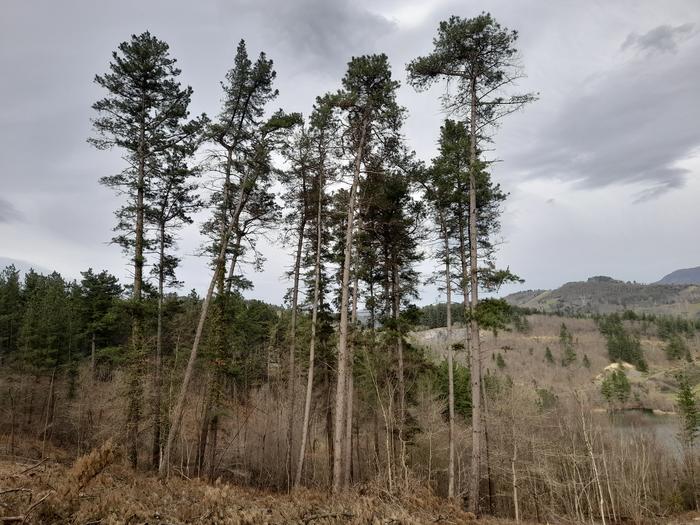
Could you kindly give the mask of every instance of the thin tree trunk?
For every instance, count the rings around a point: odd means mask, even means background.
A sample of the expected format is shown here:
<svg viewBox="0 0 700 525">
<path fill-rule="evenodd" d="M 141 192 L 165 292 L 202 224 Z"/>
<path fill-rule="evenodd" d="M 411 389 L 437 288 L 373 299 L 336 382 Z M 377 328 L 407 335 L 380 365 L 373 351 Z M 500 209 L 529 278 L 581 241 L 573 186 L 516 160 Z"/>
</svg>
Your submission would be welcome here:
<svg viewBox="0 0 700 525">
<path fill-rule="evenodd" d="M 481 366 L 479 324 L 476 314 L 478 303 L 478 271 L 476 193 L 476 172 L 478 168 L 478 162 L 476 144 L 476 138 L 478 119 L 476 107 L 477 99 L 475 79 L 472 79 L 470 86 L 471 105 L 469 122 L 470 126 L 469 206 L 469 226 L 470 302 L 470 306 L 471 364 L 472 420 L 472 430 L 473 434 L 469 508 L 472 513 L 479 516 L 479 487 L 481 476 Z"/>
<path fill-rule="evenodd" d="M 15 394 L 12 389 L 8 389 L 8 396 L 10 400 L 11 412 L 11 425 L 9 445 L 9 452 L 11 456 L 14 456 L 15 446 L 15 427 L 16 413 L 15 398 Z"/>
<path fill-rule="evenodd" d="M 512 485 L 514 508 L 514 512 L 516 524 L 520 522 L 519 505 L 518 495 L 517 480 L 516 472 L 517 450 L 517 444 L 514 440 L 513 449 L 513 455 L 511 459 L 512 481 Z"/>
<path fill-rule="evenodd" d="M 229 238 L 230 238 L 233 223 L 230 223 L 223 240 L 212 277 L 205 297 L 203 303 L 190 355 L 183 379 L 181 389 L 173 412 L 172 419 L 163 455 L 163 460 L 160 465 L 159 472 L 162 477 L 168 475 L 170 457 L 175 440 L 178 433 L 184 412 L 184 406 L 190 382 L 191 382 L 198 351 L 202 336 L 206 319 L 217 280 L 220 273 L 224 271 L 225 256 Z"/>
<path fill-rule="evenodd" d="M 202 307 L 190 355 L 183 379 L 182 385 L 172 417 L 171 423 L 159 471 L 159 476 L 167 476 L 169 468 L 170 455 L 184 414 L 184 405 L 189 385 L 191 381 L 205 323 L 215 287 L 226 266 L 226 255 L 230 238 L 233 232 L 237 229 L 238 223 L 243 207 L 248 184 L 248 171 L 241 181 L 238 200 L 230 222 L 226 228 L 222 228 L 219 253 L 216 260 L 215 267 Z M 226 167 L 227 181 L 229 180 L 232 166 L 232 150 L 230 148 Z M 224 188 L 226 197 L 229 191 L 226 182 Z"/>
<path fill-rule="evenodd" d="M 215 413 L 211 419 L 211 428 L 210 432 L 211 436 L 211 441 L 209 463 L 209 472 L 208 476 L 210 481 L 214 481 L 216 473 L 217 465 L 216 460 L 216 456 L 218 440 L 219 418 L 218 413 Z"/>
<path fill-rule="evenodd" d="M 322 171 L 319 175 L 316 227 L 316 249 L 314 275 L 314 296 L 312 310 L 311 337 L 309 351 L 309 359 L 305 400 L 300 449 L 296 472 L 293 487 L 300 485 L 302 475 L 306 449 L 313 390 L 314 373 L 318 315 L 320 296 L 321 264 L 322 236 L 323 185 L 323 175 Z"/>
<path fill-rule="evenodd" d="M 325 383 L 325 389 L 327 394 L 326 419 L 326 427 L 328 472 L 328 481 L 332 484 L 334 454 L 333 450 L 334 443 L 333 439 L 334 435 L 333 429 L 332 392 L 332 387 L 329 376 L 326 374 Z"/>
<path fill-rule="evenodd" d="M 347 400 L 345 424 L 345 438 L 344 461 L 345 463 L 344 478 L 343 482 L 345 487 L 349 487 L 352 479 L 352 449 L 353 402 L 354 400 L 354 381 L 352 373 L 349 371 L 347 378 Z M 350 350 L 350 354 L 352 354 L 352 350 Z"/>
<path fill-rule="evenodd" d="M 344 420 L 346 404 L 347 388 L 348 332 L 348 312 L 350 269 L 351 265 L 355 202 L 360 176 L 360 170 L 363 157 L 367 124 L 365 115 L 362 122 L 361 134 L 356 153 L 353 178 L 348 205 L 344 255 L 344 262 L 341 285 L 340 317 L 335 410 L 333 434 L 333 475 L 332 492 L 339 493 L 343 487 L 343 444 L 345 436 Z"/>
<path fill-rule="evenodd" d="M 305 201 L 306 201 L 306 183 L 305 174 L 302 174 L 302 207 L 298 231 L 298 236 L 293 275 L 293 283 L 291 307 L 290 337 L 288 371 L 289 376 L 288 385 L 289 414 L 288 419 L 286 460 L 288 488 L 292 486 L 292 474 L 294 469 L 293 460 L 293 444 L 294 424 L 296 393 L 296 369 L 295 365 L 296 343 L 296 331 L 299 287 L 300 271 L 304 236 L 304 232 L 306 225 L 307 217 Z"/>
<path fill-rule="evenodd" d="M 91 335 L 91 379 L 94 385 L 96 378 L 96 338 L 94 330 Z"/>
<path fill-rule="evenodd" d="M 450 258 L 448 233 L 444 218 L 441 213 L 440 218 L 444 243 L 445 255 L 446 308 L 447 306 L 446 319 L 446 326 L 448 377 L 448 401 L 449 423 L 449 445 L 448 468 L 448 498 L 454 501 L 455 495 L 455 463 L 454 459 L 455 453 L 455 418 L 454 375 L 452 333 L 452 317 L 451 307 L 452 303 Z"/>
<path fill-rule="evenodd" d="M 153 417 L 154 421 L 152 451 L 152 465 L 156 470 L 159 466 L 160 462 L 161 442 L 161 401 L 162 379 L 162 345 L 163 317 L 164 285 L 165 275 L 164 271 L 165 253 L 165 224 L 163 221 L 160 226 L 160 238 L 158 284 L 157 329 L 156 340 L 156 350 L 154 367 L 153 390 Z"/>
<path fill-rule="evenodd" d="M 236 232 L 235 242 L 233 243 L 233 247 L 230 265 L 229 266 L 228 276 L 226 280 L 226 296 L 228 297 L 231 295 L 232 287 L 235 275 L 235 269 L 240 251 L 240 248 L 242 243 L 243 233 L 239 231 Z M 238 218 L 235 220 L 238 221 Z"/>
<path fill-rule="evenodd" d="M 41 455 L 43 459 L 45 456 L 45 449 L 47 437 L 48 430 L 51 423 L 51 416 L 54 394 L 54 386 L 55 382 L 56 368 L 54 368 L 52 372 L 48 395 L 47 399 L 47 403 L 45 421 L 43 432 L 42 445 L 42 450 Z"/>
<path fill-rule="evenodd" d="M 401 302 L 400 283 L 399 268 L 395 258 L 392 269 L 393 313 L 396 326 L 397 371 L 399 407 L 398 428 L 399 452 L 403 469 L 406 476 L 407 470 L 405 462 L 406 456 L 405 429 L 406 409 L 404 367 L 403 342 L 403 338 L 400 325 L 400 306 Z"/>
<path fill-rule="evenodd" d="M 347 393 L 346 419 L 345 432 L 345 447 L 344 451 L 345 459 L 344 485 L 348 488 L 352 479 L 352 429 L 353 425 L 354 379 L 353 373 L 354 361 L 354 338 L 357 327 L 358 297 L 358 275 L 356 269 L 353 272 L 353 291 L 351 317 L 352 336 L 348 352 Z M 361 220 L 358 219 L 358 231 L 361 227 Z M 358 261 L 355 260 L 355 266 Z"/>
<path fill-rule="evenodd" d="M 142 389 L 141 383 L 142 331 L 142 315 L 141 306 L 144 259 L 143 255 L 144 241 L 144 223 L 145 207 L 144 203 L 145 191 L 145 168 L 146 164 L 145 141 L 145 115 L 141 115 L 140 132 L 138 148 L 137 188 L 136 205 L 136 216 L 134 250 L 134 272 L 133 299 L 135 306 L 132 322 L 132 337 L 133 355 L 129 373 L 128 401 L 126 431 L 128 443 L 128 458 L 133 468 L 138 466 L 138 432 L 141 415 Z"/>
<path fill-rule="evenodd" d="M 213 401 L 213 395 L 215 386 L 208 383 L 199 436 L 197 443 L 197 450 L 196 461 L 197 475 L 201 476 L 204 470 L 207 444 L 208 440 L 210 426 Z M 212 376 L 209 381 L 213 383 L 214 381 L 213 375 L 217 372 L 212 372 Z"/>
</svg>

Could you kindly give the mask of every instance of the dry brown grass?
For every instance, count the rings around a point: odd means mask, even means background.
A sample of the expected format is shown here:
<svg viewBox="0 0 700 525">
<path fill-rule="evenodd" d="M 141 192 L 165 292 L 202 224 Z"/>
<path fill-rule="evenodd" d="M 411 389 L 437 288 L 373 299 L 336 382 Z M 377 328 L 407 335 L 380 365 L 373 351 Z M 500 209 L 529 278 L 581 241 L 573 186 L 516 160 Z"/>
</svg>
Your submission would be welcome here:
<svg viewBox="0 0 700 525">
<path fill-rule="evenodd" d="M 575 391 L 588 393 L 600 408 L 606 405 L 599 393 L 598 377 L 610 363 L 605 339 L 592 319 L 563 317 L 543 315 L 529 315 L 530 330 L 526 333 L 511 331 L 501 331 L 496 335 L 487 331 L 482 331 L 483 370 L 485 374 L 508 375 L 518 383 L 536 388 L 547 388 L 562 396 Z M 669 362 L 664 352 L 665 343 L 655 336 L 653 327 L 646 333 L 641 333 L 641 323 L 627 323 L 629 330 L 640 335 L 641 345 L 650 370 L 648 374 L 629 377 L 635 387 L 633 395 L 641 406 L 673 412 L 675 403 L 672 392 L 665 388 L 665 383 L 673 382 L 674 373 L 684 362 Z M 444 357 L 446 349 L 445 328 L 440 328 L 414 333 L 414 339 L 438 359 Z M 562 353 L 559 341 L 559 333 L 562 322 L 566 324 L 573 337 L 577 360 L 566 368 L 560 365 Z M 688 342 L 694 355 L 699 358 L 700 342 L 696 338 Z M 465 333 L 463 329 L 455 328 L 452 334 L 455 342 L 464 341 Z M 506 364 L 505 370 L 498 370 L 495 357 L 500 352 Z M 466 353 L 458 352 L 455 359 L 459 363 L 466 366 Z M 548 363 L 544 358 L 548 346 L 556 362 Z M 583 355 L 589 358 L 590 368 L 583 366 Z"/>
<path fill-rule="evenodd" d="M 135 472 L 118 464 L 111 464 L 115 457 L 114 447 L 109 443 L 76 461 L 72 468 L 53 461 L 32 465 L 17 461 L 0 460 L 0 516 L 26 517 L 28 523 L 57 524 L 71 523 L 108 525 L 128 523 L 171 524 L 198 523 L 225 524 L 309 524 L 320 525 L 334 523 L 380 524 L 467 523 L 472 520 L 470 515 L 419 485 L 411 486 L 404 497 L 394 497 L 384 492 L 379 486 L 368 483 L 344 495 L 335 497 L 321 491 L 303 489 L 288 495 L 245 488 L 219 482 L 212 484 L 196 479 L 188 480 L 177 476 L 163 482 L 151 474 Z M 9 489 L 18 489 L 13 492 L 1 493 Z"/>
</svg>

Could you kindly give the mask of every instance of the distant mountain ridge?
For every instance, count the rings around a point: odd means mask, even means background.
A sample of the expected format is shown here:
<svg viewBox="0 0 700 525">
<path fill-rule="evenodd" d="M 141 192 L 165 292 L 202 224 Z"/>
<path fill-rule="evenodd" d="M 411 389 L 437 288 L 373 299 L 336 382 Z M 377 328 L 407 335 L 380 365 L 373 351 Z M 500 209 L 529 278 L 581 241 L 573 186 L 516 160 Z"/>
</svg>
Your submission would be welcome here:
<svg viewBox="0 0 700 525">
<path fill-rule="evenodd" d="M 605 276 L 596 276 L 584 281 L 567 283 L 554 290 L 531 290 L 514 293 L 505 297 L 506 301 L 514 305 L 546 312 L 560 312 L 570 315 L 581 314 L 603 314 L 631 310 L 641 313 L 649 313 L 695 317 L 700 316 L 700 286 L 695 283 L 663 283 L 643 284 L 618 280 Z"/>
<path fill-rule="evenodd" d="M 672 284 L 681 285 L 700 284 L 700 266 L 691 268 L 679 269 L 672 272 L 662 278 L 655 284 Z"/>
</svg>

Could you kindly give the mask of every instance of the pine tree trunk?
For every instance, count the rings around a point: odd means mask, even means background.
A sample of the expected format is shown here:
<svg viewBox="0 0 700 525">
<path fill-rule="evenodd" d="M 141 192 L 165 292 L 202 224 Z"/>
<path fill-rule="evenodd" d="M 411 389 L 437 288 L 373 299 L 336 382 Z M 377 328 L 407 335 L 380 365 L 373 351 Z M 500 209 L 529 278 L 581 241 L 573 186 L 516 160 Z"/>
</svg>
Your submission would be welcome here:
<svg viewBox="0 0 700 525">
<path fill-rule="evenodd" d="M 320 296 L 321 264 L 322 234 L 323 186 L 323 172 L 319 174 L 316 226 L 316 248 L 314 274 L 314 296 L 312 308 L 311 337 L 309 351 L 309 359 L 305 400 L 301 439 L 299 455 L 293 487 L 300 485 L 303 470 L 308 434 L 313 387 L 318 315 Z"/>
<path fill-rule="evenodd" d="M 354 383 L 352 371 L 352 366 L 349 366 L 347 378 L 347 401 L 346 412 L 344 461 L 345 463 L 344 480 L 344 484 L 347 488 L 350 484 L 352 479 L 352 437 L 353 415 L 354 389 Z M 349 356 L 349 364 L 352 358 L 352 349 L 350 349 Z"/>
<path fill-rule="evenodd" d="M 446 308 L 446 329 L 448 376 L 448 402 L 449 424 L 448 480 L 448 498 L 454 501 L 455 495 L 455 467 L 454 463 L 455 455 L 455 417 L 454 376 L 452 332 L 452 314 L 451 309 L 452 304 L 451 277 L 449 245 L 449 241 L 447 229 L 444 218 L 441 213 L 440 220 L 444 244 L 445 256 Z"/>
<path fill-rule="evenodd" d="M 362 123 L 361 134 L 355 157 L 353 180 L 348 205 L 344 255 L 344 263 L 341 284 L 341 294 L 337 374 L 335 408 L 333 435 L 333 473 L 332 492 L 339 493 L 343 487 L 343 455 L 345 436 L 344 422 L 347 394 L 348 329 L 348 315 L 350 268 L 352 261 L 352 249 L 355 203 L 360 176 L 360 169 L 364 154 L 364 147 L 367 124 L 365 116 Z"/>
<path fill-rule="evenodd" d="M 478 258 L 477 247 L 476 172 L 478 168 L 478 162 L 476 144 L 478 120 L 476 107 L 477 97 L 475 80 L 471 79 L 470 92 L 471 103 L 469 124 L 470 128 L 469 205 L 469 222 L 468 226 L 469 248 L 470 292 L 469 312 L 470 316 L 471 358 L 472 427 L 473 436 L 469 506 L 469 510 L 477 516 L 480 512 L 479 501 L 479 488 L 481 477 L 481 420 L 481 364 L 479 324 L 475 314 L 478 306 Z"/>
<path fill-rule="evenodd" d="M 293 274 L 293 283 L 291 307 L 290 338 L 288 370 L 289 377 L 288 382 L 288 389 L 289 411 L 287 435 L 287 447 L 286 458 L 288 487 L 291 486 L 292 475 L 294 467 L 293 462 L 293 444 L 294 424 L 296 393 L 296 370 L 295 365 L 296 343 L 296 331 L 299 287 L 300 271 L 304 236 L 304 232 L 306 225 L 306 205 L 302 204 L 303 208 L 298 229 L 298 237 Z M 305 178 L 303 184 L 303 199 L 306 200 Z"/>
<path fill-rule="evenodd" d="M 353 374 L 354 360 L 354 335 L 357 328 L 358 296 L 358 275 L 356 271 L 353 271 L 353 292 L 351 316 L 352 336 L 348 351 L 347 392 L 345 435 L 344 463 L 345 461 L 344 484 L 347 488 L 350 484 L 352 479 L 352 434 L 354 411 L 353 413 L 354 393 L 354 378 Z M 357 230 L 361 229 L 361 221 L 358 220 Z"/>
<path fill-rule="evenodd" d="M 153 432 L 152 455 L 152 465 L 157 470 L 160 464 L 161 442 L 161 401 L 162 379 L 162 358 L 163 314 L 164 288 L 165 274 L 164 268 L 165 256 L 165 222 L 160 224 L 158 288 L 157 324 L 156 345 L 153 384 Z"/>
<path fill-rule="evenodd" d="M 396 342 L 397 354 L 397 366 L 399 407 L 399 438 L 403 446 L 404 431 L 406 410 L 405 405 L 405 387 L 404 370 L 403 339 L 400 324 L 400 309 L 401 299 L 399 270 L 398 263 L 394 262 L 392 269 L 393 307 L 394 320 L 396 324 L 397 338 Z"/>
<path fill-rule="evenodd" d="M 56 368 L 54 368 L 52 372 L 47 400 L 46 413 L 44 427 L 43 432 L 41 457 L 44 458 L 45 456 L 45 449 L 47 438 L 48 431 L 52 420 L 52 410 L 54 397 L 55 387 L 54 389 L 55 382 Z"/>
<path fill-rule="evenodd" d="M 146 164 L 145 139 L 145 115 L 142 116 L 137 156 L 138 156 L 135 238 L 133 298 L 135 306 L 132 322 L 132 340 L 133 354 L 129 372 L 128 402 L 126 432 L 128 443 L 128 458 L 133 468 L 138 467 L 138 433 L 141 414 L 142 393 L 141 378 L 141 359 L 142 355 L 143 335 L 141 303 L 144 259 L 143 255 L 144 241 L 144 223 L 145 207 L 144 203 L 145 191 L 145 168 Z"/>
</svg>

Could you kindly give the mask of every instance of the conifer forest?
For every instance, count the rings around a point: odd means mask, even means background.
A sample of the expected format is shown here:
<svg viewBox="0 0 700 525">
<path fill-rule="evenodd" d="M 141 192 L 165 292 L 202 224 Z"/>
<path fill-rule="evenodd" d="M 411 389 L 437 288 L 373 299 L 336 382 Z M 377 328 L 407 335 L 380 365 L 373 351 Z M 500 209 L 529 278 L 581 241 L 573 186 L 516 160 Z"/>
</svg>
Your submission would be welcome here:
<svg viewBox="0 0 700 525">
<path fill-rule="evenodd" d="M 512 161 L 502 147 L 502 129 L 522 143 L 537 139 L 529 125 L 531 111 L 562 93 L 526 79 L 533 69 L 521 41 L 537 28 L 524 19 L 525 30 L 469 3 L 430 23 L 431 33 L 415 33 L 415 56 L 403 63 L 381 52 L 362 54 L 349 45 L 345 54 L 302 112 L 285 106 L 284 89 L 293 85 L 295 62 L 284 63 L 253 39 L 229 32 L 228 62 L 219 72 L 218 85 L 197 86 L 197 63 L 177 61 L 182 45 L 164 39 L 161 22 L 135 21 L 93 72 L 92 98 L 77 100 L 90 117 L 81 123 L 93 174 L 80 180 L 116 205 L 96 212 L 111 223 L 91 252 L 121 249 L 120 267 L 89 263 L 70 271 L 44 263 L 31 269 L 10 261 L 0 272 L 0 523 L 82 524 L 351 524 L 485 523 L 612 524 L 695 523 L 700 512 L 700 280 L 643 285 L 599 276 L 551 290 L 531 290 L 507 243 L 534 224 L 521 213 L 510 217 L 514 178 L 502 178 Z M 687 26 L 666 26 L 668 33 L 631 34 L 620 52 L 649 45 L 651 37 L 666 38 L 668 56 L 680 57 L 700 26 L 690 19 Z M 427 153 L 416 151 L 408 121 L 425 104 L 440 108 Z M 286 273 L 272 276 L 277 302 L 258 292 L 261 274 L 278 260 Z M 590 95 L 582 113 L 619 110 Z M 10 223 L 14 202 L 0 194 L 0 223 Z M 666 244 L 649 237 L 648 258 L 665 257 Z M 195 282 L 183 266 L 190 259 L 200 261 Z M 200 89 L 207 94 L 206 113 L 194 102 Z M 602 257 L 582 247 L 575 257 L 585 260 Z M 552 150 L 548 163 L 559 164 L 561 152 Z M 686 231 L 687 245 L 695 245 L 696 232 Z M 203 60 L 208 51 L 203 43 L 196 51 Z M 558 198 L 540 210 L 563 206 Z M 627 243 L 620 221 L 618 243 Z M 16 52 L 7 39 L 1 51 Z M 585 149 L 575 162 L 587 163 Z M 115 170 L 100 168 L 107 158 Z M 0 170 L 2 182 L 14 175 Z"/>
</svg>

